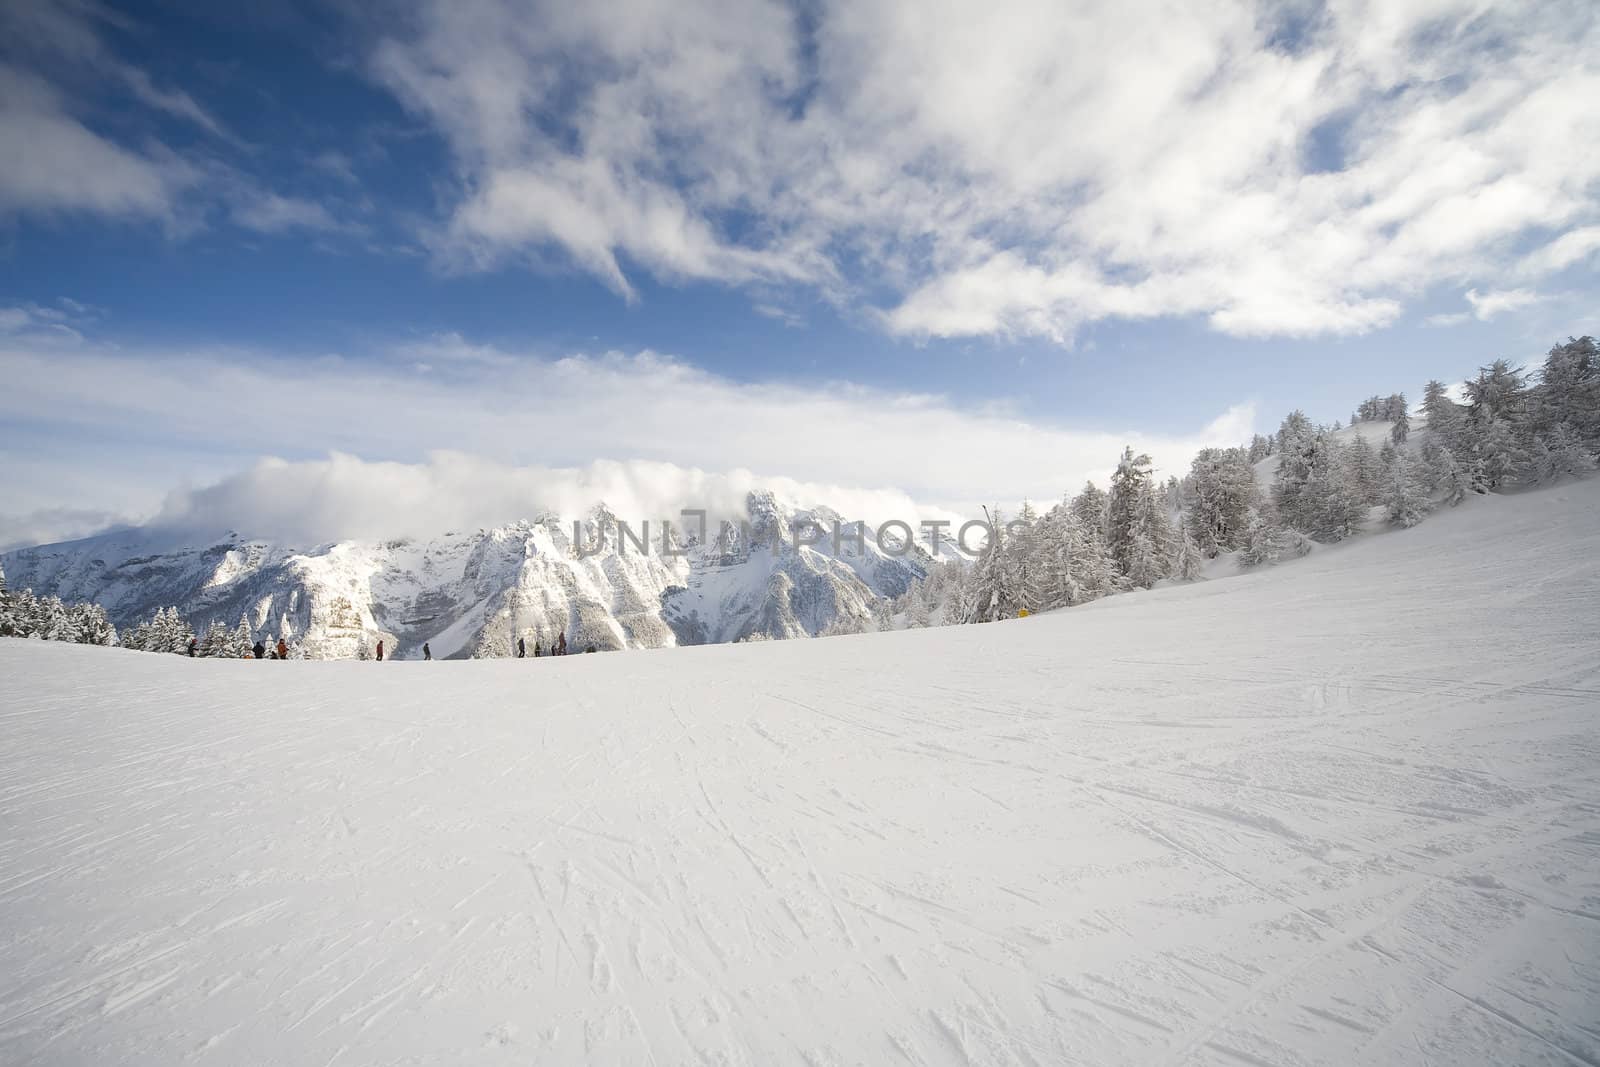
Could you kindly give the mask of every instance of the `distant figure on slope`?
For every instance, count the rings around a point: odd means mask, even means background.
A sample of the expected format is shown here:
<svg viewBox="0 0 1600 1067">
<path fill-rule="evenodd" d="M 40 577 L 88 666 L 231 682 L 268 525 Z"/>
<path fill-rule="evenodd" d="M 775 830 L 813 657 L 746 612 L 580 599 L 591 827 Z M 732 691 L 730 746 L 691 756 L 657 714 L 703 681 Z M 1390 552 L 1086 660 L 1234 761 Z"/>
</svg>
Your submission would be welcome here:
<svg viewBox="0 0 1600 1067">
<path fill-rule="evenodd" d="M 425 641 L 423 648 L 423 656 L 425 661 L 431 661 L 431 651 L 428 644 Z"/>
<path fill-rule="evenodd" d="M 559 633 L 557 644 L 553 654 L 563 656 L 567 654 L 567 643 L 564 630 Z"/>
<path fill-rule="evenodd" d="M 525 658 L 526 654 L 525 639 L 519 636 L 517 643 L 517 658 Z"/>
<path fill-rule="evenodd" d="M 197 637 L 191 636 L 187 648 L 187 653 L 190 658 L 194 658 L 196 655 L 198 641 L 197 643 Z"/>
<path fill-rule="evenodd" d="M 381 639 L 377 644 L 376 649 L 376 660 L 380 662 L 383 660 L 384 654 L 384 643 Z"/>
<path fill-rule="evenodd" d="M 591 643 L 585 650 L 586 653 L 595 653 L 597 649 L 596 645 Z"/>
<path fill-rule="evenodd" d="M 542 648 L 540 643 L 536 638 L 536 641 L 533 654 L 536 659 L 542 656 Z"/>
<path fill-rule="evenodd" d="M 276 646 L 277 658 L 280 662 L 288 659 L 288 648 L 284 639 L 281 637 Z"/>
<path fill-rule="evenodd" d="M 257 640 L 254 645 L 252 650 L 255 659 L 260 660 L 265 658 L 266 650 L 263 642 Z"/>
</svg>

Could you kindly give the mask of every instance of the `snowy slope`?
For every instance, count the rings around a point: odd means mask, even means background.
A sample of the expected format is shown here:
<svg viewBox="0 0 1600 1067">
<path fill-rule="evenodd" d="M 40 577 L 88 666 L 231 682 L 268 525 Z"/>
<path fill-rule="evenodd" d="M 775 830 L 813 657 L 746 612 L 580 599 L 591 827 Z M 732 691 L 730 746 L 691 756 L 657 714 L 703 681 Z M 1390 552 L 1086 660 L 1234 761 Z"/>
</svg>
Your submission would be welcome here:
<svg viewBox="0 0 1600 1067">
<path fill-rule="evenodd" d="M 550 645 L 563 630 L 574 647 L 649 648 L 739 639 L 757 631 L 774 638 L 814 635 L 839 617 L 867 618 L 880 598 L 899 596 L 931 561 L 920 548 L 900 558 L 885 555 L 871 539 L 861 548 L 844 538 L 836 556 L 830 537 L 813 546 L 795 546 L 792 523 L 814 517 L 828 531 L 838 514 L 779 501 L 770 493 L 751 493 L 748 504 L 752 530 L 781 529 L 783 543 L 777 548 L 718 543 L 691 546 L 686 556 L 661 554 L 659 524 L 651 523 L 652 552 L 623 543 L 614 516 L 601 505 L 585 518 L 581 553 L 573 543 L 571 524 L 544 519 L 420 540 L 345 542 L 303 549 L 230 535 L 194 546 L 145 529 L 120 531 L 76 542 L 19 550 L 0 557 L 11 585 L 73 601 L 96 600 L 122 628 L 148 618 L 159 608 L 175 604 L 197 631 L 215 618 L 232 627 L 242 615 L 270 643 L 283 636 L 317 658 L 350 658 L 358 647 L 384 640 L 392 657 L 420 659 L 424 641 L 436 657 L 510 654 L 518 638 Z"/>
<path fill-rule="evenodd" d="M 202 661 L 65 645 L 0 641 L 0 1062 L 24 1064 L 677 1064 L 1593 1064 L 1600 1061 L 1600 479 L 1534 494 L 1474 499 L 1410 531 L 1357 540 L 1287 567 L 981 627 L 522 662 L 356 664 Z"/>
</svg>

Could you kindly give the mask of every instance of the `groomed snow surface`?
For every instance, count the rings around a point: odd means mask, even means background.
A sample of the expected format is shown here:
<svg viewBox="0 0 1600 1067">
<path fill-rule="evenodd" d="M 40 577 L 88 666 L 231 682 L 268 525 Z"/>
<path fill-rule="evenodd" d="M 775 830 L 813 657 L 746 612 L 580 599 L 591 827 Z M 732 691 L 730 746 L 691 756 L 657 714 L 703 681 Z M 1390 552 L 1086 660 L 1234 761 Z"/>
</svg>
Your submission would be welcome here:
<svg viewBox="0 0 1600 1067">
<path fill-rule="evenodd" d="M 1018 622 L 862 637 L 517 661 L 442 663 L 238 663 L 0 640 L 0 1062 L 8 1064 L 1190 1064 L 1600 1064 L 1600 479 L 1522 496 L 1473 500 L 1408 532 L 1373 535 L 1269 572 L 1146 593 Z"/>
</svg>

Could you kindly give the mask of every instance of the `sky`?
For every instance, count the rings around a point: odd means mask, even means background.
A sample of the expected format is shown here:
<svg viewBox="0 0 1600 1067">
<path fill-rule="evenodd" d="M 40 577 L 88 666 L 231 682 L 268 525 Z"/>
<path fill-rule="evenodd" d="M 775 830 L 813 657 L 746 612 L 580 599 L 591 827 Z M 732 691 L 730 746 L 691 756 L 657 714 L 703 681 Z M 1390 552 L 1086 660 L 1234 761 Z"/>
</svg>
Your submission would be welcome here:
<svg viewBox="0 0 1600 1067">
<path fill-rule="evenodd" d="M 1495 357 L 1534 364 L 1554 342 L 1600 329 L 1600 7 L 1591 2 L 1423 0 L 1276 3 L 1034 0 L 620 0 L 588 4 L 493 0 L 247 5 L 0 0 L 0 548 L 82 536 L 121 522 L 201 522 L 310 541 L 509 520 L 602 494 L 656 515 L 749 485 L 774 484 L 875 517 L 1054 498 L 1108 473 L 1125 443 L 1150 451 L 1163 473 L 1180 473 L 1199 446 L 1240 444 L 1296 407 L 1331 422 L 1366 397 L 1459 379 Z"/>
</svg>

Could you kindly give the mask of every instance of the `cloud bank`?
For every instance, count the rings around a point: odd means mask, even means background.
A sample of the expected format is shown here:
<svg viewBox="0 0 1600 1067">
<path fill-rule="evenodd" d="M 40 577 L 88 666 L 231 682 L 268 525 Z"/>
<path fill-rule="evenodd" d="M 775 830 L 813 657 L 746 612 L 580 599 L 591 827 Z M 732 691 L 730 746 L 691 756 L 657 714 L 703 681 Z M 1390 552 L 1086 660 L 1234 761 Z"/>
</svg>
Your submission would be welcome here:
<svg viewBox="0 0 1600 1067">
<path fill-rule="evenodd" d="M 312 541 L 482 525 L 530 517 L 530 507 L 572 512 L 600 500 L 652 520 L 702 498 L 740 499 L 750 485 L 792 484 L 796 498 L 867 516 L 908 506 L 971 514 L 982 504 L 1048 499 L 1108 475 L 1125 443 L 1150 452 L 1167 473 L 1181 473 L 1198 447 L 1241 443 L 1253 430 L 1254 408 L 1244 403 L 1183 434 L 1154 434 L 1111 428 L 1082 429 L 1037 423 L 1003 413 L 967 410 L 941 397 L 876 390 L 845 383 L 824 386 L 733 382 L 654 352 L 581 354 L 556 358 L 483 346 L 447 336 L 390 348 L 382 358 L 305 360 L 237 350 L 133 352 L 82 343 L 0 342 L 0 420 L 48 444 L 20 459 L 33 437 L 19 435 L 5 461 L 20 469 L 11 514 L 64 506 L 106 508 L 148 516 L 173 484 L 224 483 L 218 492 L 184 490 L 167 502 L 164 514 L 249 531 L 272 522 Z"/>
</svg>

